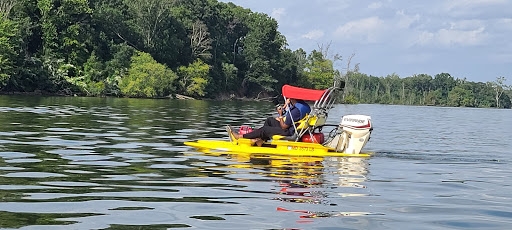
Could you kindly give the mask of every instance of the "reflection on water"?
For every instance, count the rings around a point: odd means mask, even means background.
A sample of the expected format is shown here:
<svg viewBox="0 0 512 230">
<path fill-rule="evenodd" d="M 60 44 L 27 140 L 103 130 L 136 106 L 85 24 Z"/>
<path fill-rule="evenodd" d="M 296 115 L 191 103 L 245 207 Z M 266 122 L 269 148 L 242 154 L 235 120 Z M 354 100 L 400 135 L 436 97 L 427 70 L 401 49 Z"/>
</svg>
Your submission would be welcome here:
<svg viewBox="0 0 512 230">
<path fill-rule="evenodd" d="M 512 223 L 511 196 L 508 192 L 510 170 L 508 157 L 512 141 L 502 141 L 510 136 L 511 114 L 501 110 L 476 110 L 472 114 L 477 117 L 467 122 L 456 118 L 468 112 L 460 109 L 403 107 L 370 105 L 335 106 L 327 123 L 337 124 L 342 114 L 361 113 L 374 116 L 375 131 L 366 149 L 377 153 L 370 158 L 330 157 L 290 157 L 212 152 L 201 152 L 182 143 L 202 139 L 226 139 L 224 124 L 258 126 L 272 113 L 260 113 L 273 110 L 273 105 L 269 103 L 155 100 L 104 98 L 23 97 L 0 95 L 0 228 L 43 229 L 154 229 L 181 228 L 210 229 L 280 229 L 287 228 L 306 229 L 353 228 L 404 229 L 418 227 L 409 223 L 420 223 L 427 228 L 459 228 L 470 227 L 502 229 Z M 489 133 L 485 141 L 475 137 L 474 128 L 485 129 Z M 485 127 L 479 127 L 479 119 L 488 115 L 502 120 L 487 122 Z M 430 118 L 421 124 L 408 116 Z M 440 133 L 434 124 L 449 128 Z"/>
<path fill-rule="evenodd" d="M 273 182 L 271 192 L 277 196 L 271 199 L 283 202 L 277 205 L 276 211 L 285 212 L 300 213 L 299 219 L 325 218 L 330 217 L 350 216 L 373 215 L 369 212 L 340 211 L 337 203 L 332 202 L 338 198 L 361 196 L 369 196 L 363 189 L 367 187 L 364 184 L 368 170 L 368 159 L 357 157 L 290 157 L 270 155 L 239 153 L 230 153 L 214 152 L 207 150 L 202 150 L 203 154 L 221 157 L 230 160 L 229 168 L 242 169 L 251 169 L 253 173 Z M 286 203 L 303 203 L 330 206 L 334 211 L 296 210 L 291 210 L 281 207 L 286 205 Z M 262 181 L 261 177 L 244 179 L 244 181 Z M 312 222 L 314 221 L 296 221 L 301 223 Z M 336 193 L 336 189 L 344 192 Z M 241 171 L 236 170 L 231 173 L 236 173 Z"/>
</svg>

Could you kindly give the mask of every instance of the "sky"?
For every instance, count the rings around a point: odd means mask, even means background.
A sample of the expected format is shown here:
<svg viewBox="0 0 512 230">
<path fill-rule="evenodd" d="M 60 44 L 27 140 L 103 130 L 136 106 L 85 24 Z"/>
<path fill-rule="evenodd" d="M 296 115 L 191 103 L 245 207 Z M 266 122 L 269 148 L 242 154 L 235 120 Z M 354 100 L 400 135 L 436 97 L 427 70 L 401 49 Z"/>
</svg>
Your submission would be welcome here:
<svg viewBox="0 0 512 230">
<path fill-rule="evenodd" d="M 278 21 L 280 32 L 287 38 L 288 48 L 295 50 L 301 47 L 308 52 L 330 43 L 330 55 L 339 54 L 343 56 L 343 61 L 336 64 L 336 68 L 343 71 L 346 67 L 348 57 L 354 54 L 351 64 L 359 63 L 360 72 L 380 77 L 395 73 L 403 78 L 418 74 L 428 74 L 433 76 L 439 73 L 447 73 L 456 78 L 479 82 L 495 81 L 498 76 L 508 78 L 507 84 L 512 84 L 512 0 L 376 0 L 372 1 L 362 0 L 220 0 L 224 2 L 230 2 L 256 12 L 266 13 Z"/>
</svg>

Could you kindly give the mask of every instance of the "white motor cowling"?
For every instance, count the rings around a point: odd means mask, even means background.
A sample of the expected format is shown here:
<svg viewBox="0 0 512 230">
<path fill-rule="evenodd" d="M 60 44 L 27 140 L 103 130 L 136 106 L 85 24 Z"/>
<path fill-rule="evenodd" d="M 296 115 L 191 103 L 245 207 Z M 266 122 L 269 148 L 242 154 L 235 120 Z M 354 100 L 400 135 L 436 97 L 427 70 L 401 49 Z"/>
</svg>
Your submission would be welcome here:
<svg viewBox="0 0 512 230">
<path fill-rule="evenodd" d="M 370 137 L 371 132 L 373 129 L 371 120 L 371 116 L 361 115 L 347 115 L 343 116 L 340 123 L 335 137 L 326 144 L 327 147 L 333 148 L 338 152 L 353 154 L 359 154 L 368 141 Z"/>
</svg>

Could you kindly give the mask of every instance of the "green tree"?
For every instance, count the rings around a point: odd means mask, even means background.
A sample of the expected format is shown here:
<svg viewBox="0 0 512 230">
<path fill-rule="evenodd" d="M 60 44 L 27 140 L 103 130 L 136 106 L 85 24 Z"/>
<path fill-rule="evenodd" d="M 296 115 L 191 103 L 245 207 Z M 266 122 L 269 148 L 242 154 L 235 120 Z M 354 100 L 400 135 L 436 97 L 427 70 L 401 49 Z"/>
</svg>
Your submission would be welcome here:
<svg viewBox="0 0 512 230">
<path fill-rule="evenodd" d="M 226 91 L 229 89 L 233 89 L 233 87 L 238 86 L 235 84 L 237 79 L 238 70 L 233 64 L 223 63 L 222 64 L 222 68 L 223 74 L 225 78 L 225 86 L 224 90 Z"/>
<path fill-rule="evenodd" d="M 445 98 L 443 101 L 443 97 L 442 90 L 438 89 L 431 91 L 427 94 L 426 100 L 426 104 L 429 105 L 441 105 L 442 102 L 447 100 Z"/>
<path fill-rule="evenodd" d="M 95 50 L 101 57 L 110 55 L 108 47 L 114 47 L 119 44 L 128 44 L 132 47 L 142 49 L 142 39 L 138 37 L 133 25 L 133 18 L 131 17 L 130 8 L 124 4 L 124 0 L 105 0 L 101 1 L 95 1 L 91 22 L 96 29 L 96 35 L 100 40 L 97 48 L 102 48 L 102 50 Z M 115 44 L 109 44 L 105 41 L 110 41 Z M 100 51 L 106 52 L 104 54 Z"/>
<path fill-rule="evenodd" d="M 134 48 L 130 46 L 125 43 L 121 43 L 123 44 L 113 45 L 111 48 L 113 54 L 111 59 L 105 63 L 105 75 L 107 76 L 105 80 L 105 94 L 110 95 L 120 95 L 119 83 L 124 76 L 128 76 L 128 72 L 130 68 L 131 62 L 131 58 L 136 52 Z"/>
<path fill-rule="evenodd" d="M 278 82 L 278 85 L 291 84 L 296 84 L 302 76 L 304 71 L 303 63 L 300 62 L 304 60 L 299 53 L 302 51 L 293 52 L 289 49 L 286 48 L 281 51 L 280 58 L 278 58 L 279 73 L 277 74 L 282 77 L 277 78 Z"/>
<path fill-rule="evenodd" d="M 86 63 L 84 63 L 84 73 L 85 77 L 91 81 L 97 82 L 102 80 L 104 79 L 103 74 L 104 68 L 102 63 L 98 58 L 94 52 L 90 55 L 90 56 Z"/>
<path fill-rule="evenodd" d="M 431 83 L 433 78 L 429 75 L 425 74 L 417 74 L 419 75 L 414 75 L 411 77 L 412 83 L 412 85 L 417 93 L 420 105 L 425 105 L 426 103 L 426 98 L 428 94 L 432 89 L 433 88 Z"/>
<path fill-rule="evenodd" d="M 133 45 L 137 50 L 149 53 L 159 62 L 163 63 L 173 68 L 189 63 L 192 59 L 187 44 L 190 44 L 185 27 L 176 20 L 172 15 L 173 9 L 179 1 L 171 0 L 122 0 L 127 7 L 127 19 L 128 30 L 123 32 L 126 34 L 119 34 L 127 43 Z"/>
<path fill-rule="evenodd" d="M 334 69 L 333 65 L 333 61 L 326 58 L 323 53 L 319 51 L 313 50 L 309 55 L 306 62 L 303 77 L 300 82 L 303 87 L 311 88 L 316 89 L 325 89 L 332 86 L 333 80 L 336 75 L 340 75 L 338 71 Z"/>
<path fill-rule="evenodd" d="M 80 72 L 73 77 L 66 76 L 65 78 L 67 82 L 71 83 L 73 85 L 77 86 L 80 91 L 85 92 L 86 95 L 91 96 L 97 96 L 105 94 L 105 86 L 103 74 L 104 72 L 104 68 L 102 63 L 93 52 L 87 61 L 84 65 L 84 70 Z"/>
<path fill-rule="evenodd" d="M 448 94 L 456 85 L 456 81 L 450 74 L 446 73 L 439 73 L 441 74 L 436 74 L 432 80 L 431 79 L 432 90 L 435 90 L 435 97 L 431 97 L 432 101 L 428 103 L 432 103 L 436 105 L 447 105 L 448 101 L 447 103 Z"/>
<path fill-rule="evenodd" d="M 154 41 L 159 31 L 164 29 L 164 23 L 166 19 L 170 16 L 170 11 L 174 1 L 172 0 L 125 0 L 124 2 L 128 7 L 130 11 L 132 17 L 131 23 L 136 32 L 140 35 L 143 41 L 144 46 L 148 48 L 152 48 L 156 45 Z"/>
<path fill-rule="evenodd" d="M 491 82 L 488 82 L 489 85 L 493 90 L 495 94 L 494 93 L 495 96 L 496 108 L 502 108 L 501 102 L 501 98 L 503 94 L 505 91 L 506 90 L 511 88 L 511 86 L 505 84 L 506 80 L 506 78 L 502 77 L 497 77 L 495 81 Z"/>
<path fill-rule="evenodd" d="M 92 9 L 89 6 L 89 0 L 37 0 L 37 7 L 40 17 L 39 22 L 41 27 L 42 55 L 42 63 L 47 76 L 53 87 L 52 91 L 61 91 L 69 94 L 74 90 L 69 84 L 69 79 L 75 80 L 79 83 L 81 77 L 82 65 L 86 62 L 90 55 L 90 48 L 91 28 L 89 22 L 91 18 Z"/>
<path fill-rule="evenodd" d="M 243 55 L 247 64 L 247 70 L 244 75 L 244 79 L 242 83 L 242 86 L 246 91 L 249 87 L 256 91 L 265 92 L 272 92 L 277 88 L 275 84 L 278 80 L 277 71 L 276 71 L 278 64 L 276 61 L 280 54 L 281 50 L 285 43 L 285 41 L 282 36 L 277 30 L 278 25 L 276 21 L 265 14 L 257 13 L 251 14 L 247 22 L 249 30 L 246 36 L 240 41 L 243 45 Z"/>
<path fill-rule="evenodd" d="M 122 78 L 120 85 L 120 90 L 125 96 L 134 97 L 162 97 L 174 92 L 173 84 L 177 77 L 176 74 L 165 66 L 156 62 L 148 53 L 140 52 L 136 52 L 132 58 L 130 68 L 128 72 L 128 76 Z"/>
<path fill-rule="evenodd" d="M 42 28 L 43 44 L 43 53 L 48 57 L 55 56 L 64 58 L 64 62 L 75 65 L 82 65 L 87 59 L 89 50 L 87 40 L 89 37 L 89 24 L 83 22 L 90 20 L 92 10 L 89 6 L 89 0 L 38 0 L 37 6 L 40 11 Z"/>
<path fill-rule="evenodd" d="M 448 98 L 449 106 L 460 107 L 472 107 L 474 102 L 474 97 L 471 91 L 465 89 L 460 86 L 457 86 L 449 92 Z"/>
<path fill-rule="evenodd" d="M 178 69 L 178 71 L 180 91 L 189 96 L 205 96 L 206 91 L 205 90 L 208 85 L 208 74 L 210 69 L 210 65 L 205 64 L 202 60 L 198 59 L 195 62 L 186 67 L 183 66 Z"/>
<path fill-rule="evenodd" d="M 212 56 L 210 52 L 211 48 L 212 48 L 210 34 L 206 25 L 201 21 L 197 21 L 193 24 L 190 36 L 189 34 L 193 58 L 200 58 L 206 60 L 210 59 Z"/>
<path fill-rule="evenodd" d="M 4 90 L 8 91 L 31 92 L 38 90 L 52 88 L 51 83 L 47 78 L 47 74 L 43 69 L 43 61 L 39 56 L 42 46 L 41 31 L 41 27 L 39 23 L 40 17 L 39 11 L 37 7 L 37 1 L 31 0 L 3 0 L 4 3 L 9 2 L 13 3 L 11 11 L 7 18 L 15 23 L 17 29 L 16 36 L 8 40 L 15 44 L 15 48 L 16 58 L 11 59 L 13 64 L 12 73 Z"/>
<path fill-rule="evenodd" d="M 401 84 L 401 80 L 397 74 L 393 73 L 394 74 L 388 75 L 383 79 L 382 78 L 383 85 L 385 89 L 385 94 L 383 100 L 386 104 L 396 104 L 397 101 L 400 101 L 399 91 L 398 90 Z"/>
<path fill-rule="evenodd" d="M 17 32 L 17 27 L 15 23 L 6 17 L 4 12 L 0 12 L 0 90 L 6 84 L 10 77 L 14 68 L 14 60 L 16 57 L 15 41 L 15 37 Z"/>
</svg>

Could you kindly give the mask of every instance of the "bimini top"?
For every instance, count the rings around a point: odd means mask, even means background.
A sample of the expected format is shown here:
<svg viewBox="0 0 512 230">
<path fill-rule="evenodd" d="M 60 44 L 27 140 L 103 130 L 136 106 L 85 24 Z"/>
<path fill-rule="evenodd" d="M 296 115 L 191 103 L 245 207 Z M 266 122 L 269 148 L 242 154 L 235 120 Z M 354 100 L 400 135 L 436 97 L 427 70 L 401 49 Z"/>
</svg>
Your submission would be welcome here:
<svg viewBox="0 0 512 230">
<path fill-rule="evenodd" d="M 321 99 L 321 98 L 327 90 L 319 90 L 309 89 L 291 86 L 289 85 L 284 85 L 282 88 L 282 93 L 284 97 L 311 101 L 317 101 Z"/>
</svg>

